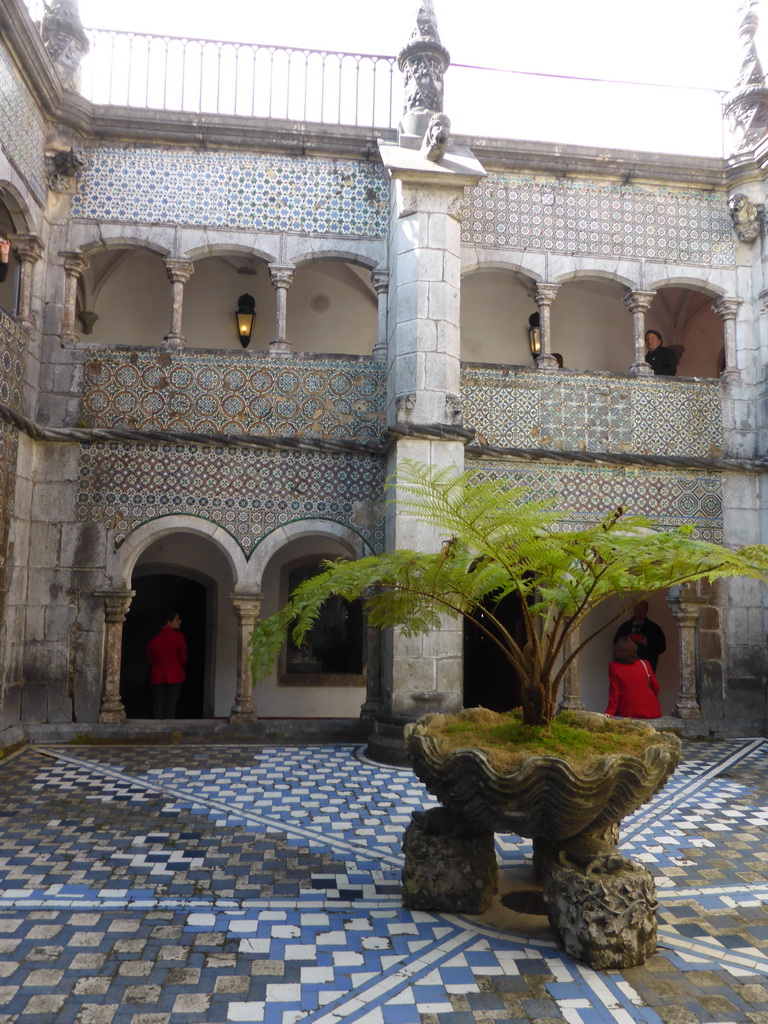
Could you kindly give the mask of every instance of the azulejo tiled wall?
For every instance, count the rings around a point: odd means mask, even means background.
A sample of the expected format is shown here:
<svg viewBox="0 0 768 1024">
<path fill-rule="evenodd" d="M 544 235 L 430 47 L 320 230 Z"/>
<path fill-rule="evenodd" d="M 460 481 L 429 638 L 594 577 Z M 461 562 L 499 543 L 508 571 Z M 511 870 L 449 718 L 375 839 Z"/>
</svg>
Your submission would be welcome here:
<svg viewBox="0 0 768 1024">
<path fill-rule="evenodd" d="M 44 152 L 45 125 L 41 116 L 6 52 L 2 50 L 0 54 L 0 142 L 8 155 L 38 198 L 44 201 L 46 197 Z"/>
<path fill-rule="evenodd" d="M 465 426 L 475 428 L 490 445 L 498 447 L 547 448 L 559 450 L 707 457 L 723 455 L 723 437 L 719 385 L 715 380 L 689 381 L 655 378 L 618 378 L 600 374 L 543 372 L 534 370 L 463 366 L 461 378 Z"/>
<path fill-rule="evenodd" d="M 373 162 L 269 155 L 104 146 L 88 150 L 88 166 L 81 172 L 72 208 L 72 216 L 126 222 L 152 222 L 244 228 L 267 231 L 332 233 L 336 235 L 380 237 L 386 235 L 388 218 L 388 185 L 382 166 Z"/>
<path fill-rule="evenodd" d="M 385 473 L 380 458 L 355 454 L 333 454 L 210 447 L 108 443 L 81 445 L 77 501 L 77 520 L 103 523 L 113 529 L 117 546 L 140 524 L 168 515 L 197 516 L 219 525 L 234 537 L 246 554 L 250 554 L 261 539 L 277 527 L 305 518 L 332 520 L 355 529 L 375 552 L 382 549 L 384 527 L 381 509 Z"/>
<path fill-rule="evenodd" d="M 84 377 L 83 416 L 90 427 L 181 430 L 185 431 L 252 434 L 274 437 L 316 437 L 375 442 L 383 430 L 386 381 L 384 367 L 369 360 L 341 359 L 284 359 L 252 358 L 246 354 L 218 355 L 214 353 L 139 351 L 134 349 L 104 352 L 87 360 Z"/>
<path fill-rule="evenodd" d="M 0 402 L 19 412 L 21 411 L 21 390 L 23 377 L 24 355 L 24 335 L 19 325 L 4 312 L 0 309 Z"/>
<path fill-rule="evenodd" d="M 558 518 L 565 528 L 580 528 L 600 521 L 620 506 L 630 514 L 646 516 L 659 528 L 669 529 L 683 525 L 693 525 L 696 538 L 721 543 L 723 534 L 722 479 L 719 473 L 583 466 L 563 466 L 540 463 L 523 464 L 486 459 L 468 460 L 467 466 L 485 476 L 508 477 L 518 486 L 527 488 L 532 500 L 551 500 L 558 511 Z"/>
<path fill-rule="evenodd" d="M 735 259 L 735 247 L 725 193 L 563 180 L 545 181 L 522 177 L 492 174 L 466 193 L 462 222 L 462 240 L 467 243 L 589 255 L 650 259 L 719 266 L 733 266 Z"/>
</svg>

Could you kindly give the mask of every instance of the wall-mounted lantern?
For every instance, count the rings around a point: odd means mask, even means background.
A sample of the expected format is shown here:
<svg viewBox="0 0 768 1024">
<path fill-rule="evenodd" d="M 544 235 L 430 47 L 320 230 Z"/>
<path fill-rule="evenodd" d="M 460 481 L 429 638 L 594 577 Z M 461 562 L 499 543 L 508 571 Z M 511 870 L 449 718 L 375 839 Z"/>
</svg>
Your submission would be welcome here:
<svg viewBox="0 0 768 1024">
<path fill-rule="evenodd" d="M 528 332 L 531 355 L 534 360 L 541 354 L 540 315 L 538 311 L 529 316 L 529 327 Z"/>
<path fill-rule="evenodd" d="M 242 294 L 238 300 L 238 308 L 235 314 L 237 324 L 238 338 L 243 348 L 246 348 L 250 342 L 252 329 L 255 316 L 255 300 L 250 294 Z"/>
</svg>

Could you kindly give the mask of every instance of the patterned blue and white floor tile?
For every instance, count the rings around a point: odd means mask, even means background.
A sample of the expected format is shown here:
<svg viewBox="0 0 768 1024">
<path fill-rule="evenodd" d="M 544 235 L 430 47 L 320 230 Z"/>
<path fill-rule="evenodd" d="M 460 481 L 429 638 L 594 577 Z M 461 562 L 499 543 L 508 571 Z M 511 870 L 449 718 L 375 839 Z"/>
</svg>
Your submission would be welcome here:
<svg viewBox="0 0 768 1024">
<path fill-rule="evenodd" d="M 406 911 L 399 902 L 400 839 L 413 811 L 435 803 L 410 771 L 372 764 L 353 746 L 176 748 L 110 747 L 28 749 L 0 764 L 5 799 L 0 811 L 0 1024 L 132 1024 L 350 1022 L 365 1024 L 463 1024 L 534 1021 L 759 1024 L 768 1020 L 768 740 L 687 745 L 684 763 L 658 798 L 623 823 L 622 851 L 654 872 L 659 894 L 659 952 L 644 968 L 597 974 L 560 953 L 540 918 L 536 927 L 517 932 L 467 917 Z M 504 874 L 526 868 L 531 844 L 499 835 L 496 846 Z"/>
</svg>

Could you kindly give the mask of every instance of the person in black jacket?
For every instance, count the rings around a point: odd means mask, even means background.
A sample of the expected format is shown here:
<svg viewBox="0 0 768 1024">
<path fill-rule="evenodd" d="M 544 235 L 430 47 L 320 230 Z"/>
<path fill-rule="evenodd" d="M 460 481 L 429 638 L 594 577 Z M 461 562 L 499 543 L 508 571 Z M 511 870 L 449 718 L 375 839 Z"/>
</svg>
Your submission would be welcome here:
<svg viewBox="0 0 768 1024">
<path fill-rule="evenodd" d="M 659 332 L 654 330 L 648 330 L 645 335 L 646 353 L 645 361 L 652 367 L 654 374 L 672 376 L 676 375 L 677 361 L 674 352 L 670 349 L 663 346 L 663 339 Z"/>
<path fill-rule="evenodd" d="M 666 639 L 662 628 L 647 618 L 649 607 L 648 602 L 644 600 L 637 603 L 633 609 L 633 617 L 620 625 L 613 639 L 614 645 L 620 637 L 630 636 L 637 647 L 637 654 L 640 659 L 648 661 L 655 673 L 659 656 L 666 650 Z"/>
<path fill-rule="evenodd" d="M 9 267 L 10 242 L 3 237 L 0 237 L 0 284 L 6 279 Z"/>
</svg>

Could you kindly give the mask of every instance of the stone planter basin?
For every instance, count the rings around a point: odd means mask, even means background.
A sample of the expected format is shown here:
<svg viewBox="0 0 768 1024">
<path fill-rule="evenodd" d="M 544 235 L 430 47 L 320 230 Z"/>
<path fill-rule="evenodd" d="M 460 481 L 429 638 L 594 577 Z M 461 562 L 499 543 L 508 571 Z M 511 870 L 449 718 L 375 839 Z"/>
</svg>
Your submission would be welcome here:
<svg viewBox="0 0 768 1024">
<path fill-rule="evenodd" d="M 669 733 L 659 733 L 648 723 L 624 721 L 619 727 L 646 734 L 650 743 L 641 754 L 614 754 L 603 757 L 587 772 L 578 773 L 562 758 L 551 756 L 531 756 L 510 774 L 501 774 L 492 767 L 486 753 L 476 749 L 459 749 L 445 755 L 438 738 L 426 734 L 426 727 L 450 716 L 430 714 L 405 727 L 406 748 L 416 775 L 443 805 L 481 831 L 515 834 L 524 837 L 562 841 L 585 831 L 600 833 L 620 821 L 650 799 L 664 785 L 679 763 L 682 748 L 679 738 Z M 581 717 L 604 720 L 604 716 L 582 713 Z M 472 708 L 459 714 L 471 714 Z"/>
</svg>

